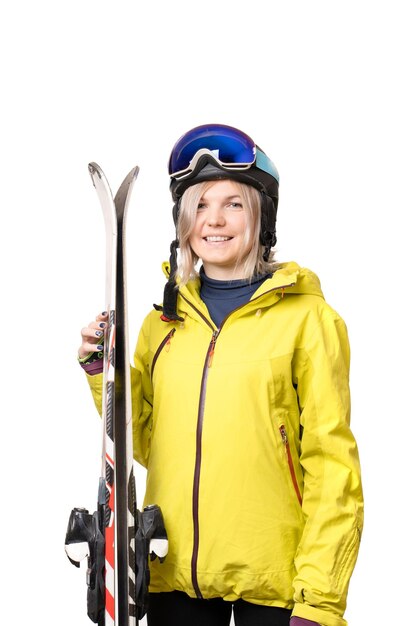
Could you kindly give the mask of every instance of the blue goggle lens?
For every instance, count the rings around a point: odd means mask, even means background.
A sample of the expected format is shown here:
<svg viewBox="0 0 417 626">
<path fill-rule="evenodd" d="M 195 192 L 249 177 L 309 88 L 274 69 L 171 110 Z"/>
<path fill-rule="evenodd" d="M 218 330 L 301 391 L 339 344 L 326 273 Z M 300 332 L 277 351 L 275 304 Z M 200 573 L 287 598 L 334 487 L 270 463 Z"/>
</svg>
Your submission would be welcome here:
<svg viewBox="0 0 417 626">
<path fill-rule="evenodd" d="M 256 145 L 252 139 L 244 133 L 239 130 L 229 126 L 212 124 L 196 127 L 185 134 L 178 140 L 173 149 L 168 164 L 169 173 L 172 177 L 177 173 L 182 172 L 188 168 L 192 159 L 199 150 L 204 149 L 208 150 L 213 153 L 217 160 L 226 166 L 250 165 L 254 163 L 256 154 Z"/>
</svg>

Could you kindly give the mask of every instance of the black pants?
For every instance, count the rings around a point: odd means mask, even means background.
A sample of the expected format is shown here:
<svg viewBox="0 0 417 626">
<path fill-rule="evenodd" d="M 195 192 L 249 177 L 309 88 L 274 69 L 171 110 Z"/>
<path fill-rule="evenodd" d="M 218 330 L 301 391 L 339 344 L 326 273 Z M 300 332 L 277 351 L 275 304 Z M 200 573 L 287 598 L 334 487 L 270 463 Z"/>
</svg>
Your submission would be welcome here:
<svg viewBox="0 0 417 626">
<path fill-rule="evenodd" d="M 151 593 L 147 618 L 148 626 L 229 626 L 233 609 L 235 626 L 289 626 L 291 611 L 283 608 L 256 605 L 240 600 L 234 603 L 225 601 L 220 598 L 205 600 L 191 598 L 185 593 L 175 591 L 167 593 Z"/>
</svg>

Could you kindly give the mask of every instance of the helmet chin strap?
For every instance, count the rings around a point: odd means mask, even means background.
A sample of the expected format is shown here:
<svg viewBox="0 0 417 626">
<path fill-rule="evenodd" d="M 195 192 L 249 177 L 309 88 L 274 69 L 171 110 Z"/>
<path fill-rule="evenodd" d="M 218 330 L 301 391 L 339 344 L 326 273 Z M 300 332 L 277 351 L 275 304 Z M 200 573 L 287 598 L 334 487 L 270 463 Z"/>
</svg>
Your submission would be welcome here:
<svg viewBox="0 0 417 626">
<path fill-rule="evenodd" d="M 168 280 L 164 287 L 163 304 L 162 306 L 154 304 L 154 308 L 159 311 L 162 311 L 161 320 L 166 322 L 183 321 L 184 318 L 180 317 L 177 313 L 177 307 L 178 289 L 176 281 L 176 273 L 178 268 L 177 261 L 177 249 L 179 246 L 179 241 L 177 237 L 170 243 L 170 258 L 169 256 L 170 271 Z M 175 225 L 177 225 L 179 212 L 179 208 L 181 197 L 174 204 L 172 212 Z"/>
<path fill-rule="evenodd" d="M 181 198 L 177 199 L 179 200 L 176 200 L 173 206 L 172 213 L 173 219 L 175 226 L 177 226 L 179 214 Z"/>
<path fill-rule="evenodd" d="M 275 220 L 273 217 L 273 201 L 268 195 L 261 191 L 262 201 L 261 218 L 260 241 L 265 248 L 263 255 L 263 261 L 268 262 L 271 250 L 271 248 L 275 245 L 277 241 L 275 227 Z"/>
<path fill-rule="evenodd" d="M 162 307 L 154 304 L 154 308 L 157 310 L 162 311 L 161 320 L 166 322 L 181 321 L 185 320 L 177 314 L 177 306 L 178 288 L 176 283 L 177 261 L 177 249 L 179 246 L 179 242 L 177 238 L 171 242 L 170 249 L 170 256 L 169 260 L 170 266 L 170 272 L 168 280 L 164 288 L 163 305 Z"/>
</svg>

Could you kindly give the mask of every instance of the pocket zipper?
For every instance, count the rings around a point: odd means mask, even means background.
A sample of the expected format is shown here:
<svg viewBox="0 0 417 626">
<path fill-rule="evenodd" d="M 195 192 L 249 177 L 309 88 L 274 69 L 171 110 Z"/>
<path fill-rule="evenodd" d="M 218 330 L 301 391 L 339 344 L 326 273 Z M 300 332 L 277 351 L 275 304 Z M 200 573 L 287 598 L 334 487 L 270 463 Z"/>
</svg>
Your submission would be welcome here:
<svg viewBox="0 0 417 626">
<path fill-rule="evenodd" d="M 286 455 L 289 469 L 292 481 L 300 507 L 302 504 L 302 498 L 299 487 L 297 481 L 295 470 L 291 453 L 288 437 L 284 424 L 279 427 L 282 440 L 285 447 Z"/>
<path fill-rule="evenodd" d="M 153 377 L 153 373 L 156 363 L 157 360 L 163 348 L 165 347 L 166 351 L 169 351 L 171 339 L 176 331 L 175 327 L 170 330 L 170 331 L 164 338 L 159 346 L 156 351 L 152 362 L 150 376 Z"/>
</svg>

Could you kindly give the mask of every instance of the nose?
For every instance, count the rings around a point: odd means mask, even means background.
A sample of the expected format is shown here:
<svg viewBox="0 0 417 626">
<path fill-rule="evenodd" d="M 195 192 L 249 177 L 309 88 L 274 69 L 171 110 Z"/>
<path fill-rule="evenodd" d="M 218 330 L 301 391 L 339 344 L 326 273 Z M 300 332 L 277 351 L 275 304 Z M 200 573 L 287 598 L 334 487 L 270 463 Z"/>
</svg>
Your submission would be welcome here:
<svg viewBox="0 0 417 626">
<path fill-rule="evenodd" d="M 225 218 L 224 213 L 220 207 L 211 207 L 207 213 L 207 224 L 212 227 L 221 226 L 225 225 Z"/>
</svg>

